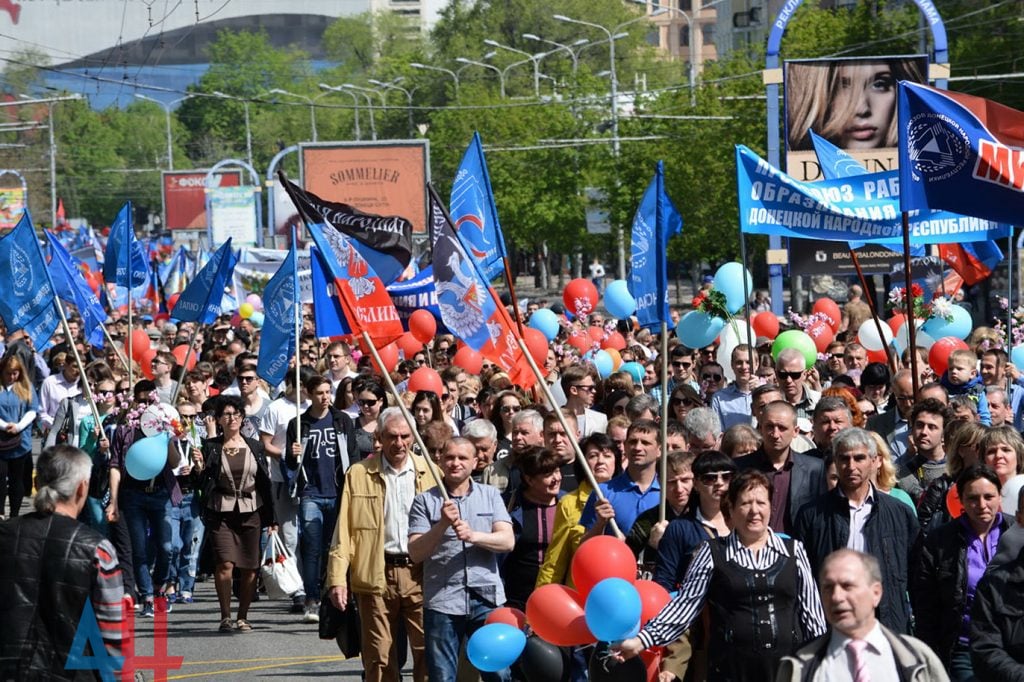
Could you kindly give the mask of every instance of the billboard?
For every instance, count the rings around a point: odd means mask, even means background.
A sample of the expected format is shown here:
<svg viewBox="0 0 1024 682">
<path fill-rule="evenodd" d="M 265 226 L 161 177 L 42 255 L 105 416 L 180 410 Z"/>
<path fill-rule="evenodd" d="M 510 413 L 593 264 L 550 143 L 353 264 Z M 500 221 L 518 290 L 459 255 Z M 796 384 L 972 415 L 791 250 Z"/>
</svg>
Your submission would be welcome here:
<svg viewBox="0 0 1024 682">
<path fill-rule="evenodd" d="M 207 170 L 199 169 L 184 171 L 163 171 L 162 176 L 162 195 L 164 210 L 164 224 L 166 229 L 207 230 L 206 201 L 204 186 Z M 236 187 L 241 185 L 241 170 L 224 170 L 217 173 L 212 177 L 212 182 L 215 187 Z"/>
<path fill-rule="evenodd" d="M 812 181 L 822 178 L 809 133 L 811 129 L 862 162 L 870 172 L 896 169 L 898 165 L 897 138 L 897 80 L 927 83 L 928 60 L 924 55 L 861 58 L 801 60 L 786 61 L 784 67 L 786 172 L 800 181 Z"/>
<path fill-rule="evenodd" d="M 429 179 L 429 149 L 427 140 L 399 140 L 383 142 L 338 142 L 307 144 L 300 145 L 300 167 L 302 187 L 326 200 L 347 203 L 362 211 L 379 215 L 404 217 L 412 222 L 414 234 L 426 235 L 427 231 L 426 183 Z"/>
<path fill-rule="evenodd" d="M 5 230 L 12 229 L 18 224 L 25 210 L 26 204 L 26 192 L 24 188 L 20 187 L 8 187 L 6 188 L 0 188 L 0 228 Z"/>
<path fill-rule="evenodd" d="M 249 186 L 241 187 L 220 187 L 209 190 L 210 205 L 210 234 L 212 246 L 222 244 L 229 238 L 233 239 L 233 246 L 256 245 L 258 232 L 256 203 L 260 195 Z"/>
</svg>

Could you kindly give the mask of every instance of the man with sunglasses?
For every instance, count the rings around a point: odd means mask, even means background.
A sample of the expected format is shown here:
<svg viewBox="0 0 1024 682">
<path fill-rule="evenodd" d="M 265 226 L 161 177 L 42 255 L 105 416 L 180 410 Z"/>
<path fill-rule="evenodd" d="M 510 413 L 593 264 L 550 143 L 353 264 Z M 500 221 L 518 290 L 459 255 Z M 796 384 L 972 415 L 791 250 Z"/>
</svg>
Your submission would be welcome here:
<svg viewBox="0 0 1024 682">
<path fill-rule="evenodd" d="M 802 352 L 794 348 L 788 348 L 781 351 L 777 357 L 775 371 L 777 380 L 786 400 L 795 408 L 798 419 L 807 420 L 808 432 L 811 418 L 815 406 L 821 394 L 805 386 L 806 359 Z"/>
<path fill-rule="evenodd" d="M 591 365 L 574 365 L 567 368 L 563 373 L 561 379 L 561 384 L 566 397 L 565 408 L 576 415 L 580 437 L 586 437 L 594 433 L 605 433 L 607 428 L 607 416 L 592 409 L 595 398 L 598 376 Z"/>
<path fill-rule="evenodd" d="M 805 505 L 827 490 L 824 464 L 822 460 L 794 452 L 791 446 L 797 435 L 795 409 L 787 401 L 777 401 L 768 404 L 762 411 L 758 426 L 762 439 L 762 445 L 755 452 L 737 459 L 736 463 L 740 470 L 751 468 L 767 474 L 773 481 L 769 526 L 777 533 L 792 534 L 793 523 L 798 511 Z"/>
<path fill-rule="evenodd" d="M 754 377 L 758 366 L 757 356 L 748 344 L 740 344 L 731 352 L 730 364 L 735 380 L 716 392 L 711 399 L 710 406 L 718 415 L 723 429 L 728 429 L 736 424 L 752 424 L 751 397 Z"/>
</svg>

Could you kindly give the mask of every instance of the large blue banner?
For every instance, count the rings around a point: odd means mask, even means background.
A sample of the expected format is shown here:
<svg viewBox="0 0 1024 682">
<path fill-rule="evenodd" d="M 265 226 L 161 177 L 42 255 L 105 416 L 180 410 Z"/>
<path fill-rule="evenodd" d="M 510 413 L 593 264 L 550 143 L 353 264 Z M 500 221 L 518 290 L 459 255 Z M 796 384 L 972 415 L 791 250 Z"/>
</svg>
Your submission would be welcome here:
<svg viewBox="0 0 1024 682">
<path fill-rule="evenodd" d="M 449 207 L 452 220 L 462 242 L 478 266 L 480 272 L 488 283 L 504 271 L 505 244 L 498 217 L 486 162 L 479 133 L 475 132 L 470 144 L 464 154 L 453 183 Z M 432 240 L 436 240 L 438 235 L 432 235 Z"/>
<path fill-rule="evenodd" d="M 55 307 L 55 293 L 47 271 L 46 263 L 28 212 L 24 211 L 16 227 L 0 239 L 0 261 L 6 274 L 0 278 L 0 314 L 8 330 L 23 329 L 39 349 L 43 348 L 60 322 Z"/>
<path fill-rule="evenodd" d="M 900 178 L 904 191 L 900 199 L 903 210 L 945 209 L 983 218 L 1017 224 L 1024 213 L 1024 154 L 1021 131 L 1024 124 L 1024 113 L 989 100 L 900 81 L 899 86 L 899 126 Z"/>
<path fill-rule="evenodd" d="M 104 255 L 103 274 L 105 283 L 126 287 L 140 287 L 148 282 L 150 272 L 149 261 L 145 250 L 135 236 L 131 202 L 125 202 L 111 227 Z M 131 282 L 129 285 L 129 269 L 131 274 Z"/>
<path fill-rule="evenodd" d="M 283 380 L 288 369 L 289 361 L 296 353 L 296 309 L 299 293 L 296 247 L 293 239 L 288 255 L 265 288 L 262 299 L 265 313 L 256 373 L 272 386 L 276 386 Z"/>
<path fill-rule="evenodd" d="M 873 173 L 811 183 L 800 182 L 771 165 L 747 147 L 736 145 L 737 178 L 741 228 L 744 233 L 837 241 L 893 244 L 902 242 L 902 226 L 899 202 L 899 180 L 897 171 Z M 910 214 L 910 243 L 923 244 L 977 241 L 1004 238 L 1010 234 L 1010 226 L 983 219 L 941 211 L 915 211 Z"/>
<path fill-rule="evenodd" d="M 218 250 L 180 295 L 171 314 L 175 318 L 181 321 L 197 322 L 201 324 L 210 324 L 220 315 L 225 286 L 230 281 L 238 258 L 231 248 L 231 237 Z"/>
</svg>

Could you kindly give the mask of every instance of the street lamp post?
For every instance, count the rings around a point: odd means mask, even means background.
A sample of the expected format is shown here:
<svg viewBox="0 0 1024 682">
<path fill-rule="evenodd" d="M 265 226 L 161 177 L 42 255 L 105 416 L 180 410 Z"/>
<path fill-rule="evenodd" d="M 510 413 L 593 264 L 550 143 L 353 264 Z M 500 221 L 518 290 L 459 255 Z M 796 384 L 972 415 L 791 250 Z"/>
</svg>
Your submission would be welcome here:
<svg viewBox="0 0 1024 682">
<path fill-rule="evenodd" d="M 377 134 L 375 126 L 374 107 L 372 98 L 370 93 L 377 93 L 375 89 L 366 88 L 349 83 L 343 83 L 340 87 L 345 90 L 349 91 L 362 96 L 366 100 L 370 123 L 372 140 L 377 140 Z"/>
<path fill-rule="evenodd" d="M 318 142 L 315 107 L 315 100 L 329 93 L 324 93 L 312 98 L 308 96 L 284 90 L 279 88 L 276 88 L 268 91 L 268 94 L 273 94 L 286 95 L 306 101 L 309 107 L 310 115 L 312 142 Z"/>
<path fill-rule="evenodd" d="M 154 103 L 164 109 L 166 122 L 166 144 L 168 164 L 168 170 L 174 170 L 173 159 L 173 146 L 171 116 L 171 106 L 188 99 L 193 95 L 189 95 L 166 102 L 138 93 L 133 93 L 136 98 Z"/>
<path fill-rule="evenodd" d="M 382 88 L 399 91 L 405 94 L 408 104 L 408 116 L 409 132 L 410 138 L 415 137 L 415 128 L 413 110 L 413 93 L 416 89 L 415 87 L 410 90 L 397 85 L 397 83 L 403 81 L 404 77 L 398 77 L 390 82 L 384 82 L 374 79 L 368 79 L 369 82 Z"/>
<path fill-rule="evenodd" d="M 505 89 L 504 72 L 499 68 L 493 65 L 481 61 L 477 61 L 462 57 L 457 57 L 455 61 L 462 64 L 478 66 L 487 69 L 491 70 L 498 74 L 500 89 L 500 96 L 504 99 L 506 95 Z M 485 59 L 495 55 L 493 51 L 484 56 Z"/>
<path fill-rule="evenodd" d="M 244 118 L 246 134 L 246 157 L 248 163 L 251 167 L 253 163 L 252 154 L 252 141 L 250 121 L 249 100 L 241 97 L 235 97 L 219 91 L 214 91 L 212 94 L 217 97 L 230 100 L 238 100 L 242 102 L 244 111 Z"/>
<path fill-rule="evenodd" d="M 534 75 L 533 74 L 535 97 L 539 99 L 539 87 L 540 79 L 539 64 L 541 59 L 549 53 L 542 53 L 534 54 L 505 45 L 491 39 L 483 40 L 486 45 L 525 56 L 528 61 L 532 62 Z"/>
<path fill-rule="evenodd" d="M 318 83 L 319 87 L 325 91 L 340 93 L 345 94 L 353 98 L 354 104 L 354 127 L 355 139 L 360 142 L 361 136 L 359 117 L 359 95 L 342 87 L 329 85 L 324 83 Z"/>
<path fill-rule="evenodd" d="M 586 38 L 579 39 L 570 44 L 565 44 L 542 38 L 535 34 L 529 33 L 525 33 L 523 38 L 551 45 L 560 50 L 565 50 L 569 55 L 572 61 L 572 72 L 573 82 L 575 83 L 577 75 L 579 63 L 579 53 L 571 48 L 587 45 L 590 41 Z"/>
<path fill-rule="evenodd" d="M 455 71 L 449 69 L 414 62 L 409 64 L 413 68 L 424 70 L 441 72 L 451 76 L 454 82 L 454 91 L 455 99 L 459 100 L 459 87 L 460 85 L 459 74 Z"/>
</svg>

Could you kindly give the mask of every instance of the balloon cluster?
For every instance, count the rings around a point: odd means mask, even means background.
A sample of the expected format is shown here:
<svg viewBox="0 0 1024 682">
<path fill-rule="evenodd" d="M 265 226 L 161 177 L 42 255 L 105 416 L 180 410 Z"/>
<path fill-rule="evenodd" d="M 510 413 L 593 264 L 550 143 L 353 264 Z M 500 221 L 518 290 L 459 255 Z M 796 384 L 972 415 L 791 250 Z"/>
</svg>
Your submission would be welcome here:
<svg viewBox="0 0 1024 682">
<path fill-rule="evenodd" d="M 536 589 L 527 600 L 525 614 L 515 609 L 497 609 L 490 614 L 485 625 L 472 635 L 467 646 L 467 654 L 471 663 L 481 671 L 495 672 L 516 664 L 527 682 L 544 682 L 562 679 L 567 662 L 558 648 L 617 641 L 633 636 L 670 601 L 670 596 L 664 588 L 651 581 L 636 579 L 636 562 L 633 553 L 623 541 L 610 536 L 598 536 L 585 541 L 573 556 L 571 570 L 575 589 L 559 584 L 549 584 Z M 533 633 L 528 638 L 523 630 L 527 626 Z"/>
<path fill-rule="evenodd" d="M 685 314 L 679 321 L 676 328 L 676 335 L 686 347 L 696 349 L 711 345 L 722 332 L 728 322 L 745 307 L 747 292 L 752 290 L 752 277 L 743 265 L 737 262 L 728 262 L 719 267 L 713 279 L 712 288 L 698 293 L 693 302 L 695 309 Z"/>
<path fill-rule="evenodd" d="M 250 293 L 245 300 L 239 307 L 237 314 L 240 319 L 248 319 L 258 328 L 262 328 L 265 321 L 265 316 L 263 310 L 263 305 L 261 297 L 255 293 Z"/>
</svg>

